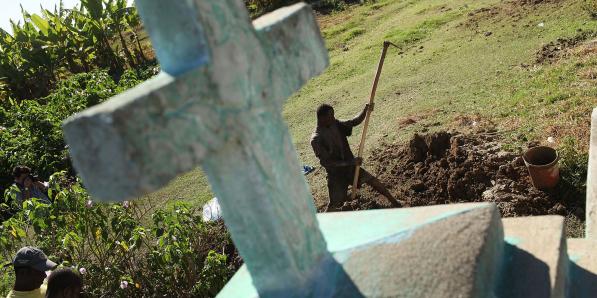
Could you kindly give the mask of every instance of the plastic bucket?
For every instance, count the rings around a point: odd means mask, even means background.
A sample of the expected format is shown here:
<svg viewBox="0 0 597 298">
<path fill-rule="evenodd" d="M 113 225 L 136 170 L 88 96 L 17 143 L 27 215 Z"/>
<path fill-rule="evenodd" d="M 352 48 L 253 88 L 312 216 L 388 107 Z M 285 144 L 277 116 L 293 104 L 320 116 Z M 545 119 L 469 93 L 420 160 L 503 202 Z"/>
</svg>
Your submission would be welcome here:
<svg viewBox="0 0 597 298">
<path fill-rule="evenodd" d="M 555 187 L 559 181 L 560 176 L 558 164 L 559 156 L 556 150 L 552 148 L 544 146 L 539 146 L 527 150 L 523 155 L 523 159 L 527 168 L 534 186 L 539 189 L 549 189 Z"/>
</svg>

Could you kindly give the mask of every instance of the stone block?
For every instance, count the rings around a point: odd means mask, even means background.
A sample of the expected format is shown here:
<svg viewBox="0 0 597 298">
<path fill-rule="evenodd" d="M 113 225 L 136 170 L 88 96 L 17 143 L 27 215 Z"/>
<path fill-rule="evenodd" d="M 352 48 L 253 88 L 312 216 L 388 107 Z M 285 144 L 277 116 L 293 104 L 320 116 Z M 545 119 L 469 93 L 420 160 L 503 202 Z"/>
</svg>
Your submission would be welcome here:
<svg viewBox="0 0 597 298">
<path fill-rule="evenodd" d="M 593 110 L 592 117 L 590 144 L 589 153 L 589 158 L 586 196 L 586 232 L 587 238 L 597 240 L 597 108 Z"/>
<path fill-rule="evenodd" d="M 527 298 L 534 297 L 565 297 L 566 281 L 568 270 L 568 260 L 566 246 L 564 218 L 560 216 L 540 216 L 536 217 L 512 218 L 503 219 L 505 238 L 505 253 L 503 277 L 498 292 L 499 297 L 523 297 Z"/>
<path fill-rule="evenodd" d="M 313 272 L 324 272 L 326 278 L 313 284 L 311 293 L 317 293 L 316 297 L 488 297 L 492 295 L 499 274 L 503 247 L 503 232 L 499 214 L 494 204 L 474 203 L 399 209 L 391 209 L 319 214 L 318 221 L 334 261 L 321 263 L 322 268 Z M 257 290 L 253 286 L 247 270 L 243 266 L 217 297 L 259 297 Z"/>
<path fill-rule="evenodd" d="M 597 241 L 590 239 L 568 239 L 568 253 L 570 260 L 570 276 L 569 297 L 576 298 L 582 298 L 597 297 Z"/>
</svg>

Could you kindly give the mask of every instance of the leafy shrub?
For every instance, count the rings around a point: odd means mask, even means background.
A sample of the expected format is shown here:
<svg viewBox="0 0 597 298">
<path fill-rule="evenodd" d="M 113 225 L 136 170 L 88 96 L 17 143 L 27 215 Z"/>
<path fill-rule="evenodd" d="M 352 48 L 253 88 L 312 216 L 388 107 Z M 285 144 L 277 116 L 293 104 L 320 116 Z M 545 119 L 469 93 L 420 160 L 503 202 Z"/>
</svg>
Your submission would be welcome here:
<svg viewBox="0 0 597 298">
<path fill-rule="evenodd" d="M 140 71 L 126 70 L 117 84 L 105 70 L 100 70 L 74 75 L 61 82 L 51 94 L 41 99 L 20 101 L 8 100 L 4 107 L 0 107 L 0 186 L 6 186 L 12 182 L 11 171 L 14 166 L 22 164 L 32 167 L 36 173 L 43 177 L 47 177 L 54 172 L 65 170 L 72 171 L 62 133 L 61 126 L 62 121 L 73 114 L 103 101 L 125 90 L 130 88 L 154 75 L 158 71 L 154 66 Z"/>
<path fill-rule="evenodd" d="M 192 293 L 194 297 L 215 297 L 219 291 L 224 287 L 229 278 L 230 274 L 229 268 L 226 266 L 227 260 L 227 255 L 219 254 L 212 250 L 209 253 L 205 260 L 203 268 L 200 274 L 199 280 L 192 289 Z"/>
<path fill-rule="evenodd" d="M 221 222 L 203 223 L 199 211 L 181 202 L 168 209 L 155 211 L 149 222 L 142 224 L 151 210 L 145 205 L 126 202 L 119 204 L 101 204 L 92 202 L 78 181 L 69 181 L 65 172 L 51 175 L 49 193 L 54 200 L 53 204 L 45 204 L 33 199 L 22 204 L 20 211 L 0 226 L 0 260 L 3 264 L 9 262 L 16 251 L 25 244 L 39 246 L 50 258 L 63 266 L 70 266 L 84 272 L 84 291 L 92 296 L 131 297 L 213 297 L 224 285 L 238 267 L 237 258 L 229 236 Z M 12 281 L 10 266 L 0 281 L 0 296 L 5 295 Z M 14 201 L 11 192 L 7 191 L 1 208 L 10 208 Z"/>
</svg>

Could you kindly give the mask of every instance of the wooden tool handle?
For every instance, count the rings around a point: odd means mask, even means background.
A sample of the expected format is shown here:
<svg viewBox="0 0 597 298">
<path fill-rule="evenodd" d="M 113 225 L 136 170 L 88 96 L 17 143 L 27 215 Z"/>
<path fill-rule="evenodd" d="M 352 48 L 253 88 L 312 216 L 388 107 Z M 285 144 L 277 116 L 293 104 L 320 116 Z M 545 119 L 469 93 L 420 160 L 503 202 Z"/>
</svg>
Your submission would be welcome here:
<svg viewBox="0 0 597 298">
<path fill-rule="evenodd" d="M 378 84 L 381 73 L 386 55 L 389 46 L 393 44 L 389 43 L 391 42 L 385 41 L 375 77 L 372 88 L 369 100 L 370 107 L 373 105 Z M 357 157 L 361 158 L 364 150 L 366 135 L 369 123 L 371 112 L 369 108 L 366 112 L 366 116 L 364 125 L 359 145 Z M 360 172 L 360 166 L 358 163 L 355 167 L 355 175 L 353 181 L 351 197 L 354 200 L 356 197 L 358 186 L 358 180 Z"/>
</svg>

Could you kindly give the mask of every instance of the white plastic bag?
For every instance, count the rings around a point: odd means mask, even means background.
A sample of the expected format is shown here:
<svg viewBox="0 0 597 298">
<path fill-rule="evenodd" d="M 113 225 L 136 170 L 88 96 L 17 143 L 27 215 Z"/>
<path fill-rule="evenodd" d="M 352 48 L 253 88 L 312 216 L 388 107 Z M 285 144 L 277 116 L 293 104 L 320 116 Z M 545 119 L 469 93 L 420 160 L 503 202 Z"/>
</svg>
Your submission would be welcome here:
<svg viewBox="0 0 597 298">
<path fill-rule="evenodd" d="M 203 207 L 202 214 L 202 218 L 204 222 L 207 222 L 219 220 L 221 217 L 221 209 L 217 198 L 214 197 L 214 198 L 207 202 Z"/>
</svg>

